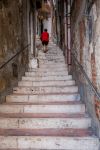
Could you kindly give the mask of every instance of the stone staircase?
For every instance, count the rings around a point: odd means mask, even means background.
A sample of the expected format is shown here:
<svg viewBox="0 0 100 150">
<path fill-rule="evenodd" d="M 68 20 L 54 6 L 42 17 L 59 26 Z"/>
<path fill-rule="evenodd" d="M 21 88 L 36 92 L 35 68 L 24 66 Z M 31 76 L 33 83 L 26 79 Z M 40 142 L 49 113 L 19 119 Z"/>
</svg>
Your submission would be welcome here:
<svg viewBox="0 0 100 150">
<path fill-rule="evenodd" d="M 18 87 L 13 88 L 13 94 L 6 96 L 6 103 L 0 105 L 0 150 L 41 150 L 39 149 L 46 150 L 54 150 L 58 149 L 63 150 L 99 150 L 99 141 L 97 137 L 93 133 L 91 127 L 91 120 L 85 112 L 85 106 L 80 100 L 80 96 L 78 92 L 78 88 L 75 84 L 75 81 L 73 80 L 71 75 L 68 75 L 68 71 L 64 61 L 64 57 L 62 52 L 55 44 L 51 43 L 49 50 L 46 54 L 39 50 L 39 68 L 35 69 L 29 68 L 28 72 L 26 72 L 24 77 L 22 77 L 22 81 L 18 82 Z"/>
</svg>

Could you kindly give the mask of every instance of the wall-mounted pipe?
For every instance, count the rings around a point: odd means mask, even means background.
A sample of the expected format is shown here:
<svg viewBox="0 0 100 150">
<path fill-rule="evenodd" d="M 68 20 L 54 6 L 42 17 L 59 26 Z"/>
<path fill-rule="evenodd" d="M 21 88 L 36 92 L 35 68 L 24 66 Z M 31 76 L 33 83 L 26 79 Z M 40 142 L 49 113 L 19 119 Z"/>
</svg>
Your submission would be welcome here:
<svg viewBox="0 0 100 150">
<path fill-rule="evenodd" d="M 70 65 L 71 65 L 71 13 L 70 15 L 71 9 L 71 0 L 68 0 L 67 3 L 68 4 L 67 7 L 67 64 Z"/>
</svg>

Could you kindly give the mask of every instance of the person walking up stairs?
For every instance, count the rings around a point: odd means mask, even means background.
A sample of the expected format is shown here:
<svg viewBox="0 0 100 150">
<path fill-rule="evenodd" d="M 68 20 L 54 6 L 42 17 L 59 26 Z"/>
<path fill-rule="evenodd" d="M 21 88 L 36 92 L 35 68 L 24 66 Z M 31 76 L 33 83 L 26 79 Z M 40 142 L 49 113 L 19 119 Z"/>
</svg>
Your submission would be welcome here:
<svg viewBox="0 0 100 150">
<path fill-rule="evenodd" d="M 47 29 L 44 29 L 44 32 L 42 33 L 40 38 L 42 42 L 44 54 L 45 53 L 48 51 L 47 45 L 48 47 L 49 39 L 49 32 L 48 34 Z"/>
</svg>

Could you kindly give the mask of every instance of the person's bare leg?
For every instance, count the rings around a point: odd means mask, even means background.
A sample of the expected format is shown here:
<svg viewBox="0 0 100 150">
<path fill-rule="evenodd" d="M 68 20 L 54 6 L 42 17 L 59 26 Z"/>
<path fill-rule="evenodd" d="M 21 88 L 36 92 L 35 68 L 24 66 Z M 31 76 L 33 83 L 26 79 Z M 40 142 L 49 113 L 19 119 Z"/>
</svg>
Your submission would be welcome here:
<svg viewBox="0 0 100 150">
<path fill-rule="evenodd" d="M 43 45 L 43 53 L 45 50 L 45 45 Z"/>
<path fill-rule="evenodd" d="M 46 46 L 45 44 L 45 53 L 47 51 Z"/>
<path fill-rule="evenodd" d="M 45 50 L 47 53 L 48 49 L 47 44 L 45 47 Z"/>
</svg>

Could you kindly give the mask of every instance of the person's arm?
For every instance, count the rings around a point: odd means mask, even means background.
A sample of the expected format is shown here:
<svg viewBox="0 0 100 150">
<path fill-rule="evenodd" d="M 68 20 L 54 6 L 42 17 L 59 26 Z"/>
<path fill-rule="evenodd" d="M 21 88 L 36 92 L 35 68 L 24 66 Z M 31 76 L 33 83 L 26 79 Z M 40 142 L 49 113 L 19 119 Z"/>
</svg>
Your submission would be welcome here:
<svg viewBox="0 0 100 150">
<path fill-rule="evenodd" d="M 48 34 L 48 43 L 49 41 L 49 32 Z"/>
</svg>

